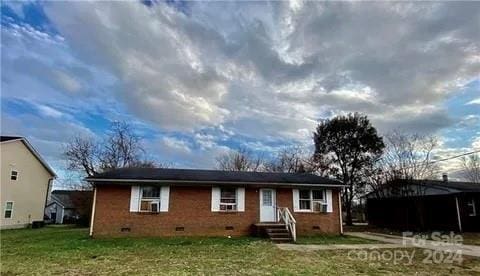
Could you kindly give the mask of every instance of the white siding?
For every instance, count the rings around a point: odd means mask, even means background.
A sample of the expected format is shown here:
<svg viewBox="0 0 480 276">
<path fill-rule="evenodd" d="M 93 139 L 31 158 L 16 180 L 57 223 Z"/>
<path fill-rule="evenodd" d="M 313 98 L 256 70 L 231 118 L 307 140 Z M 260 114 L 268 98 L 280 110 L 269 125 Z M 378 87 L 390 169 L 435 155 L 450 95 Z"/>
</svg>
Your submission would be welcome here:
<svg viewBox="0 0 480 276">
<path fill-rule="evenodd" d="M 2 142 L 0 146 L 0 208 L 0 228 L 4 229 L 25 227 L 34 221 L 42 221 L 44 218 L 44 210 L 49 187 L 50 179 L 53 177 L 25 145 L 21 140 L 16 141 Z M 4 218 L 6 202 L 14 202 L 12 218 Z M 17 171 L 18 175 L 17 180 L 11 180 L 11 170 Z"/>
</svg>

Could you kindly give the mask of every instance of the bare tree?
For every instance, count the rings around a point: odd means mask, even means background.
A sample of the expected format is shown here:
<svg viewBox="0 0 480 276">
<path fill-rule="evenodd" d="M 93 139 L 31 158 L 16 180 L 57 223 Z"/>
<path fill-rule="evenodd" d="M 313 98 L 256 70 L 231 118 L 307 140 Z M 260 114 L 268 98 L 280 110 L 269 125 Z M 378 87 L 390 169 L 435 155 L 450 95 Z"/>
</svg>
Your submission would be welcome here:
<svg viewBox="0 0 480 276">
<path fill-rule="evenodd" d="M 265 170 L 271 172 L 282 172 L 291 173 L 304 172 L 305 170 L 304 161 L 305 157 L 302 151 L 299 147 L 289 147 L 291 148 L 286 148 L 282 150 L 271 160 L 265 164 Z"/>
<path fill-rule="evenodd" d="M 68 169 L 75 170 L 81 172 L 87 176 L 92 176 L 97 173 L 117 168 L 128 167 L 158 167 L 159 165 L 154 162 L 145 158 L 145 152 L 141 144 L 141 138 L 135 134 L 130 125 L 124 122 L 114 122 L 110 131 L 104 139 L 99 141 L 91 137 L 87 137 L 77 136 L 72 138 L 65 146 L 64 155 L 68 165 Z"/>
<path fill-rule="evenodd" d="M 461 161 L 461 165 L 463 170 L 463 174 L 464 178 L 471 182 L 476 183 L 480 183 L 480 155 L 476 154 L 472 154 L 472 155 L 462 157 Z"/>
<path fill-rule="evenodd" d="M 65 158 L 67 159 L 68 165 L 68 169 L 72 170 L 76 170 L 83 171 L 87 176 L 91 176 L 97 173 L 99 165 L 99 158 L 100 152 L 98 143 L 89 138 L 78 136 L 73 138 L 66 146 L 64 153 Z"/>
<path fill-rule="evenodd" d="M 380 161 L 381 166 L 389 179 L 426 179 L 435 177 L 438 173 L 439 169 L 433 158 L 433 152 L 438 146 L 438 141 L 436 137 L 432 136 L 422 136 L 418 134 L 403 134 L 396 132 L 390 134 L 385 136 L 386 145 L 386 149 Z"/>
<path fill-rule="evenodd" d="M 102 170 L 106 170 L 125 167 L 137 166 L 142 164 L 141 155 L 144 155 L 144 150 L 140 143 L 140 137 L 134 133 L 130 125 L 124 122 L 114 122 L 109 134 L 106 138 L 104 143 L 101 146 L 101 151 L 99 157 L 100 165 Z"/>
<path fill-rule="evenodd" d="M 313 156 L 311 152 L 299 146 L 291 146 L 283 149 L 274 156 L 270 161 L 266 162 L 265 166 L 265 170 L 271 172 L 301 173 L 311 173 L 320 171 L 321 166 L 319 166 L 320 163 L 315 161 Z"/>
<path fill-rule="evenodd" d="M 420 181 L 416 181 L 414 186 L 410 180 L 423 180 L 435 177 L 439 171 L 438 166 L 433 158 L 433 151 L 437 148 L 438 144 L 436 137 L 432 136 L 422 136 L 418 134 L 406 134 L 394 132 L 384 136 L 386 147 L 382 156 L 373 166 L 369 171 L 370 173 L 366 176 L 367 182 L 372 190 L 376 192 L 376 196 L 381 197 L 386 196 L 385 192 L 384 185 L 395 183 L 396 187 L 392 187 L 398 195 L 407 196 L 423 195 L 426 188 Z"/>
<path fill-rule="evenodd" d="M 423 207 L 423 202 L 419 196 L 424 195 L 426 191 L 427 187 L 422 181 L 436 176 L 438 172 L 438 167 L 433 158 L 433 152 L 438 145 L 437 139 L 432 136 L 423 136 L 416 134 L 402 134 L 395 132 L 385 136 L 386 147 L 382 156 L 373 166 L 369 171 L 371 173 L 366 176 L 367 182 L 373 191 L 376 197 L 398 196 L 411 199 L 415 205 L 420 225 L 424 226 L 425 222 Z"/>
<path fill-rule="evenodd" d="M 220 170 L 231 171 L 259 171 L 263 170 L 264 164 L 263 158 L 257 155 L 255 155 L 250 151 L 244 148 L 239 148 L 236 150 L 232 150 L 226 153 L 216 157 L 217 168 Z"/>
</svg>

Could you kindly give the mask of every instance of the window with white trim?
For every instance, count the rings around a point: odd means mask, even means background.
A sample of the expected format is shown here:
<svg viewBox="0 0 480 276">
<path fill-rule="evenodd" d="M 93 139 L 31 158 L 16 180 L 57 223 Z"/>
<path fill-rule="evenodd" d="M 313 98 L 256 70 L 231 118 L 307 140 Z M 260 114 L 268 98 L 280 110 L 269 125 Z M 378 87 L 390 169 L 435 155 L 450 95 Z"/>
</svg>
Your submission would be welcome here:
<svg viewBox="0 0 480 276">
<path fill-rule="evenodd" d="M 237 209 L 237 197 L 236 188 L 221 188 L 220 191 L 220 211 L 236 211 Z"/>
<path fill-rule="evenodd" d="M 10 179 L 13 180 L 17 180 L 18 178 L 18 171 L 12 170 L 11 169 L 11 174 Z"/>
<path fill-rule="evenodd" d="M 13 212 L 13 202 L 9 201 L 7 201 L 5 207 L 4 218 L 12 218 Z"/>
<path fill-rule="evenodd" d="M 304 189 L 300 189 L 299 192 L 299 209 L 305 211 L 322 211 L 322 206 L 327 204 L 326 199 L 325 190 L 316 190 Z"/>
<path fill-rule="evenodd" d="M 468 212 L 469 216 L 475 216 L 477 215 L 475 201 L 476 200 L 473 199 L 469 200 L 467 204 L 468 208 Z"/>
<path fill-rule="evenodd" d="M 160 192 L 161 188 L 160 187 L 150 186 L 142 186 L 141 189 L 140 208 L 140 212 L 151 212 L 156 213 L 160 211 Z"/>
</svg>

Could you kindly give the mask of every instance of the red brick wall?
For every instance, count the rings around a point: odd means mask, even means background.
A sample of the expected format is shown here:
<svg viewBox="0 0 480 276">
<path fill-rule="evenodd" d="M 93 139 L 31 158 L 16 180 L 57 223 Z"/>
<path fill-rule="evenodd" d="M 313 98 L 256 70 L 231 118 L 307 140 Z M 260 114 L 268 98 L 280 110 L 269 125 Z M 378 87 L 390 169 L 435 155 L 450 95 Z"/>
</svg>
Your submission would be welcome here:
<svg viewBox="0 0 480 276">
<path fill-rule="evenodd" d="M 259 189 L 249 188 L 245 189 L 245 212 L 211 212 L 211 187 L 188 187 L 170 186 L 169 211 L 156 214 L 134 213 L 129 211 L 130 194 L 131 186 L 111 185 L 97 185 L 96 205 L 93 228 L 93 236 L 122 236 L 126 235 L 143 236 L 225 236 L 230 235 L 234 236 L 247 235 L 252 232 L 252 225 L 259 221 Z M 297 221 L 297 231 L 299 235 L 319 233 L 340 233 L 338 210 L 338 192 L 333 190 L 333 213 L 292 213 Z M 293 210 L 291 189 L 277 189 L 277 206 L 288 207 Z M 130 232 L 122 232 L 121 228 L 130 228 Z M 184 227 L 184 231 L 176 231 L 176 227 Z M 226 230 L 226 226 L 233 226 L 233 230 Z M 320 229 L 312 229 L 317 225 Z"/>
<path fill-rule="evenodd" d="M 296 227 L 298 235 L 311 235 L 323 233 L 340 233 L 340 227 L 338 201 L 338 190 L 332 190 L 333 209 L 331 213 L 321 213 L 293 212 L 293 200 L 292 189 L 277 189 L 277 205 L 281 207 L 288 207 L 292 213 L 297 223 Z"/>
</svg>

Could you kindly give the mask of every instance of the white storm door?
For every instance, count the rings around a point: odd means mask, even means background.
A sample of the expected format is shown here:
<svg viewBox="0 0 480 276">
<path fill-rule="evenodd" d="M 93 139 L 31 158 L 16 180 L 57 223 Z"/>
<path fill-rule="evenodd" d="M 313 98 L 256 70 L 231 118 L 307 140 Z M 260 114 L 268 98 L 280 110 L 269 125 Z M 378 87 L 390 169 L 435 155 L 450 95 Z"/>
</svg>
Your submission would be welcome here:
<svg viewBox="0 0 480 276">
<path fill-rule="evenodd" d="M 274 189 L 260 189 L 260 222 L 275 222 L 276 220 L 276 194 Z"/>
</svg>

